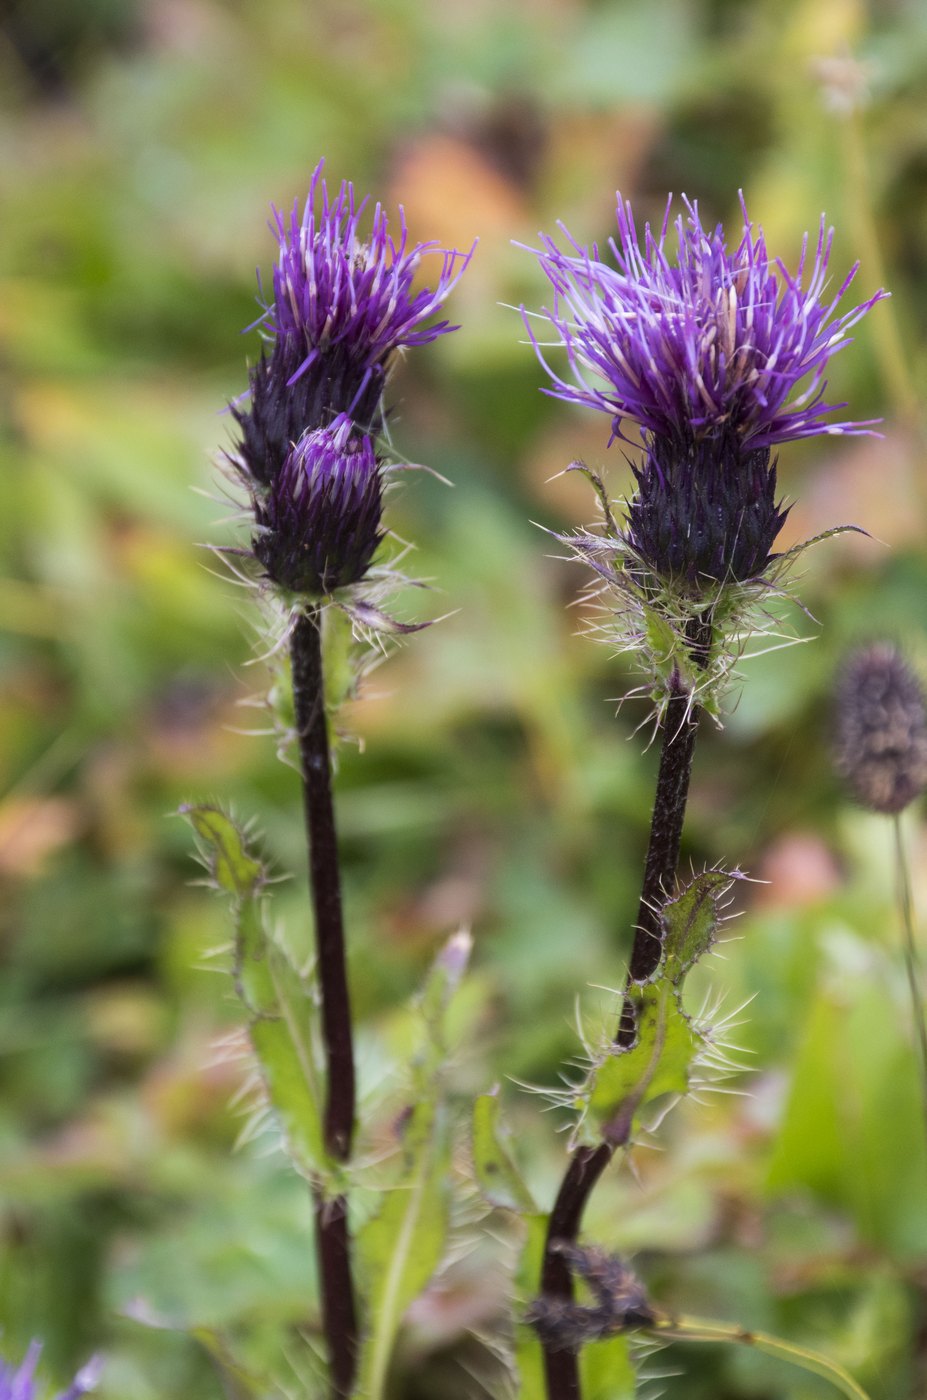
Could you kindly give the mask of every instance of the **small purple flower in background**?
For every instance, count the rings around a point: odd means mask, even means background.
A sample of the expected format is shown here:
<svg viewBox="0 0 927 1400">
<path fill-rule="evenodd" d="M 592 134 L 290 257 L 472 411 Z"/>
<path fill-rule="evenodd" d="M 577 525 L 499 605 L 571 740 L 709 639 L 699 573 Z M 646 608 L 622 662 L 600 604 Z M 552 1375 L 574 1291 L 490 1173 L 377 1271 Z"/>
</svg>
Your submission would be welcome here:
<svg viewBox="0 0 927 1400">
<path fill-rule="evenodd" d="M 762 231 L 753 228 L 742 200 L 743 232 L 736 250 L 728 252 L 722 228 L 703 229 L 696 204 L 686 201 L 687 218 L 676 219 L 677 257 L 672 263 L 666 252 L 670 204 L 657 239 L 647 225 L 641 244 L 629 203 L 618 198 L 619 241 L 609 240 L 614 267 L 568 238 L 572 251 L 563 252 L 546 236 L 536 255 L 554 290 L 553 307 L 542 311 L 566 353 L 573 378 L 565 379 L 550 365 L 527 312 L 523 312 L 532 342 L 553 384 L 551 395 L 608 413 L 614 437 L 623 437 L 626 419 L 641 427 L 645 462 L 634 470 L 639 489 L 629 504 L 625 542 L 649 572 L 699 592 L 712 583 L 741 582 L 760 576 L 774 557 L 770 551 L 787 513 L 776 502 L 776 469 L 769 450 L 782 442 L 818 435 L 866 432 L 869 423 L 828 422 L 824 375 L 829 358 L 849 342 L 847 332 L 885 292 L 838 316 L 837 310 L 855 274 L 855 265 L 833 296 L 825 295 L 833 233 L 822 224 L 809 266 L 807 234 L 795 275 L 769 256 Z"/>
<path fill-rule="evenodd" d="M 370 438 L 356 429 L 347 414 L 341 414 L 327 427 L 305 433 L 287 455 L 281 469 L 267 491 L 255 496 L 254 509 L 257 528 L 253 542 L 254 553 L 271 581 L 285 590 L 318 598 L 362 580 L 384 533 L 381 529 L 382 487 L 380 467 Z"/>
<path fill-rule="evenodd" d="M 327 427 L 338 413 L 346 413 L 364 428 L 376 431 L 381 425 L 383 387 L 397 351 L 429 342 L 456 328 L 446 321 L 424 324 L 437 312 L 467 267 L 473 252 L 440 251 L 434 243 L 410 245 L 404 214 L 400 208 L 398 241 L 389 234 L 387 215 L 377 203 L 366 235 L 360 231 L 368 200 L 356 201 L 353 187 L 345 181 L 334 199 L 330 197 L 319 164 L 313 175 L 304 212 L 295 205 L 288 219 L 275 208 L 273 226 L 280 248 L 273 274 L 273 296 L 258 323 L 270 344 L 250 373 L 250 403 L 232 410 L 241 431 L 236 463 L 253 485 L 267 487 L 275 480 L 292 446 L 305 431 Z M 437 255 L 441 260 L 433 288 L 414 288 L 424 258 Z"/>
<path fill-rule="evenodd" d="M 35 1372 L 41 1351 L 41 1343 L 32 1342 L 20 1367 L 15 1370 L 0 1360 L 0 1400 L 37 1400 Z M 98 1359 L 90 1362 L 78 1373 L 70 1387 L 55 1400 L 77 1400 L 94 1388 L 100 1374 L 101 1364 Z"/>
</svg>

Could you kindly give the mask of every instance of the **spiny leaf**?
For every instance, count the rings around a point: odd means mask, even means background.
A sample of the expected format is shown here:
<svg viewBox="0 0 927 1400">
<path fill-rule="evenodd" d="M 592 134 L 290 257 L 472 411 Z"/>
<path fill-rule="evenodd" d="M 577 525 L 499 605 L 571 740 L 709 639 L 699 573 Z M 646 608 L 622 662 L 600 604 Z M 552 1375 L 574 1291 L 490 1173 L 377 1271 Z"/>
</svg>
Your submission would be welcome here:
<svg viewBox="0 0 927 1400">
<path fill-rule="evenodd" d="M 497 1091 L 478 1096 L 474 1104 L 472 1131 L 473 1156 L 476 1175 L 481 1192 L 493 1206 L 521 1213 L 536 1213 L 537 1209 L 532 1197 L 506 1147 L 500 1139 L 500 1119 L 501 1105 Z"/>
<path fill-rule="evenodd" d="M 259 1060 L 265 1085 L 284 1132 L 288 1149 L 295 1166 L 307 1177 L 321 1184 L 336 1171 L 326 1152 L 323 1129 L 323 1073 L 314 1031 L 317 1012 L 311 991 L 282 950 L 268 940 L 266 946 L 266 965 L 274 997 L 273 1009 L 252 1016 L 250 1027 L 251 1041 Z"/>
<path fill-rule="evenodd" d="M 202 805 L 184 805 L 179 810 L 191 823 L 200 841 L 210 874 L 218 887 L 238 899 L 248 898 L 264 883 L 266 876 L 263 866 L 246 850 L 244 834 L 230 816 L 217 807 Z"/>
<path fill-rule="evenodd" d="M 235 987 L 248 1015 L 250 1036 L 266 1091 L 283 1130 L 289 1153 L 296 1169 L 322 1186 L 337 1170 L 326 1154 L 322 1124 L 323 1100 L 323 1076 L 317 1040 L 317 1007 L 311 986 L 294 966 L 284 948 L 268 932 L 265 919 L 264 868 L 248 848 L 243 832 L 228 815 L 214 807 L 188 807 L 184 809 L 205 848 L 205 854 L 218 888 L 231 895 L 235 934 Z"/>
<path fill-rule="evenodd" d="M 699 1037 L 680 1007 L 674 987 L 667 980 L 632 988 L 627 995 L 636 1009 L 637 1041 L 630 1049 L 612 1048 L 592 1070 L 580 1102 L 585 1102 L 605 1138 L 619 1145 L 628 1140 L 641 1108 L 660 1095 L 667 1093 L 684 1093 L 688 1087 L 689 1070 L 699 1046 Z"/>
<path fill-rule="evenodd" d="M 371 1328 L 362 1358 L 360 1393 L 372 1400 L 381 1400 L 397 1331 L 408 1307 L 429 1282 L 443 1255 L 448 1213 L 445 1184 L 449 1166 L 449 1149 L 443 1133 L 439 1131 L 434 1104 L 419 1104 L 406 1128 L 406 1152 L 409 1169 L 402 1183 L 387 1192 L 383 1206 L 362 1229 L 356 1242 Z"/>
<path fill-rule="evenodd" d="M 323 668 L 326 708 L 332 712 L 337 711 L 343 702 L 349 698 L 354 691 L 357 675 L 357 668 L 354 658 L 356 644 L 350 619 L 342 609 L 329 607 L 324 610 L 322 622 Z"/>
<path fill-rule="evenodd" d="M 662 911 L 664 927 L 664 966 L 666 975 L 677 988 L 687 973 L 703 955 L 709 951 L 715 940 L 719 921 L 718 900 L 730 886 L 732 877 L 722 871 L 710 870 L 698 875 L 679 895 L 667 902 Z"/>
<path fill-rule="evenodd" d="M 583 1346 L 580 1356 L 581 1393 L 584 1400 L 632 1400 L 636 1393 L 636 1373 L 630 1354 L 630 1345 L 627 1336 L 618 1336 L 604 1340 L 590 1342 Z"/>
<path fill-rule="evenodd" d="M 662 673 L 663 669 L 675 661 L 680 650 L 677 633 L 657 608 L 644 606 L 642 610 L 647 649 L 655 667 Z"/>
</svg>

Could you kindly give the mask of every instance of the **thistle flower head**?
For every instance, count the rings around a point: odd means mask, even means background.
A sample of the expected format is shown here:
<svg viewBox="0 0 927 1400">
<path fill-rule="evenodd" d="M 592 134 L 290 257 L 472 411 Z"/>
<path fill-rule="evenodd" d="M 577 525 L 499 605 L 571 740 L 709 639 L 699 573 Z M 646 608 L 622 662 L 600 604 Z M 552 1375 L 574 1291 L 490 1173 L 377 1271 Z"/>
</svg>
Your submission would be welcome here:
<svg viewBox="0 0 927 1400">
<path fill-rule="evenodd" d="M 36 1400 L 38 1393 L 34 1374 L 42 1350 L 39 1342 L 32 1342 L 19 1369 L 15 1369 L 0 1360 L 0 1400 Z M 67 1390 L 58 1396 L 56 1400 L 77 1400 L 94 1388 L 99 1375 L 99 1361 L 92 1361 L 80 1371 Z"/>
<path fill-rule="evenodd" d="M 834 233 L 822 221 L 813 253 L 806 234 L 794 273 L 769 255 L 762 230 L 752 225 L 741 197 L 742 229 L 736 248 L 730 251 L 722 228 L 703 228 L 696 203 L 685 200 L 685 213 L 674 222 L 676 256 L 670 254 L 671 200 L 657 235 L 647 226 L 639 237 L 630 204 L 618 196 L 618 238 L 609 240 L 609 262 L 575 242 L 564 229 L 567 250 L 545 235 L 535 253 L 553 289 L 553 302 L 536 315 L 522 309 L 529 336 L 551 383 L 548 394 L 607 413 L 613 441 L 636 422 L 642 439 L 643 459 L 633 467 L 637 487 L 620 516 L 613 513 L 603 485 L 586 467 L 604 508 L 605 530 L 559 538 L 596 573 L 595 593 L 610 597 L 609 621 L 600 629 L 607 639 L 639 655 L 659 710 L 681 686 L 718 716 L 720 694 L 748 640 L 779 625 L 767 602 L 782 594 L 782 579 L 802 546 L 778 555 L 773 548 L 789 510 L 778 499 L 774 450 L 779 444 L 820 434 L 863 433 L 871 423 L 831 420 L 824 375 L 830 357 L 849 343 L 850 330 L 884 292 L 850 309 L 842 308 L 856 265 L 832 295 L 826 288 Z M 561 372 L 548 360 L 549 346 L 565 351 L 567 367 Z M 551 341 L 536 331 L 538 316 L 554 333 Z"/>
<path fill-rule="evenodd" d="M 404 215 L 400 208 L 398 238 L 390 235 L 387 217 L 379 203 L 375 206 L 367 233 L 362 232 L 368 200 L 357 201 L 351 183 L 343 182 L 335 198 L 330 196 L 318 164 L 302 214 L 296 204 L 288 217 L 274 208 L 272 227 L 280 247 L 273 275 L 273 299 L 266 304 L 259 324 L 269 344 L 250 374 L 250 404 L 232 409 L 241 431 L 238 460 L 250 480 L 267 487 L 280 471 L 290 445 L 306 431 L 325 427 L 339 413 L 347 413 L 366 430 L 379 425 L 384 384 L 395 355 L 401 348 L 425 344 L 456 328 L 443 319 L 429 324 L 463 273 L 473 252 L 440 251 L 435 243 L 411 244 Z M 419 271 L 428 256 L 441 258 L 433 286 L 416 287 Z"/>
<path fill-rule="evenodd" d="M 619 241 L 609 240 L 614 267 L 572 241 L 567 254 L 546 236 L 537 255 L 554 291 L 553 308 L 542 311 L 566 353 L 572 377 L 568 381 L 550 366 L 526 315 L 526 324 L 555 396 L 607 412 L 614 436 L 624 437 L 625 422 L 636 422 L 643 432 L 644 464 L 636 473 L 639 491 L 629 505 L 627 539 L 637 558 L 662 580 L 677 580 L 696 592 L 701 582 L 741 582 L 761 575 L 774 557 L 771 549 L 787 513 L 776 501 L 775 465 L 769 451 L 776 444 L 817 434 L 865 432 L 869 423 L 827 422 L 824 374 L 829 357 L 848 343 L 847 332 L 884 293 L 838 315 L 838 308 L 856 272 L 855 265 L 833 297 L 825 294 L 833 234 L 822 222 L 812 259 L 806 234 L 795 275 L 769 256 L 762 231 L 753 229 L 742 200 L 743 232 L 737 248 L 729 253 L 721 226 L 709 233 L 701 224 L 697 205 L 685 200 L 688 219 L 676 219 L 676 261 L 668 256 L 669 203 L 658 238 L 647 226 L 641 243 L 629 203 L 618 198 Z"/>
<path fill-rule="evenodd" d="M 684 200 L 688 217 L 675 220 L 677 255 L 673 264 L 667 252 L 671 202 L 657 238 L 647 224 L 641 243 L 629 203 L 618 197 L 618 241 L 608 241 L 615 266 L 600 261 L 597 246 L 585 251 L 566 234 L 573 252 L 564 253 L 546 236 L 537 255 L 555 293 L 552 309 L 542 311 L 566 349 L 573 380 L 566 380 L 548 365 L 529 323 L 529 333 L 553 384 L 554 396 L 602 410 L 612 417 L 614 435 L 621 436 L 626 418 L 659 437 L 694 439 L 730 434 L 751 451 L 822 433 L 858 433 L 869 424 L 826 421 L 833 407 L 823 400 L 828 359 L 849 342 L 847 333 L 884 292 L 838 315 L 837 311 L 858 268 L 855 264 L 834 295 L 827 295 L 827 275 L 833 237 L 823 218 L 811 262 L 806 234 L 795 274 L 768 254 L 762 229 L 754 229 L 742 198 L 743 231 L 738 247 L 729 253 L 721 225 L 709 232 L 702 226 L 696 203 Z"/>
<path fill-rule="evenodd" d="M 861 804 L 872 811 L 887 814 L 899 813 L 927 788 L 927 701 L 919 679 L 897 649 L 888 643 L 876 643 L 856 650 L 844 664 L 838 681 L 834 751 L 835 766 Z"/>
<path fill-rule="evenodd" d="M 362 579 L 383 536 L 381 528 L 382 486 L 380 467 L 370 437 L 358 431 L 345 413 L 340 415 L 327 427 L 305 433 L 289 452 L 269 489 L 254 496 L 256 528 L 252 548 L 270 580 L 289 592 L 321 597 Z"/>
</svg>

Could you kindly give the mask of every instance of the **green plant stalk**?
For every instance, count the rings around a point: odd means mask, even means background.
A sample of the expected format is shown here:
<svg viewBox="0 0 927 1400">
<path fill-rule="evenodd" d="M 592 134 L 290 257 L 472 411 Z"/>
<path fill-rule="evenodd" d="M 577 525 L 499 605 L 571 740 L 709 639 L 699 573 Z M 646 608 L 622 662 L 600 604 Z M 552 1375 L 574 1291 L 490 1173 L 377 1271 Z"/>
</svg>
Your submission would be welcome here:
<svg viewBox="0 0 927 1400">
<path fill-rule="evenodd" d="M 788 1362 L 829 1382 L 851 1400 L 869 1400 L 868 1395 L 843 1367 L 812 1350 L 762 1332 L 751 1331 L 734 1324 L 717 1323 L 687 1316 L 659 1318 L 653 1329 L 653 1335 L 663 1340 L 743 1345 Z"/>
<path fill-rule="evenodd" d="M 905 965 L 912 1005 L 912 1015 L 919 1048 L 921 1101 L 925 1135 L 927 1141 L 927 1018 L 925 1014 L 921 972 L 915 934 L 910 873 L 901 825 L 901 813 L 895 813 L 893 822 L 897 888 L 904 942 L 903 947 Z"/>
</svg>

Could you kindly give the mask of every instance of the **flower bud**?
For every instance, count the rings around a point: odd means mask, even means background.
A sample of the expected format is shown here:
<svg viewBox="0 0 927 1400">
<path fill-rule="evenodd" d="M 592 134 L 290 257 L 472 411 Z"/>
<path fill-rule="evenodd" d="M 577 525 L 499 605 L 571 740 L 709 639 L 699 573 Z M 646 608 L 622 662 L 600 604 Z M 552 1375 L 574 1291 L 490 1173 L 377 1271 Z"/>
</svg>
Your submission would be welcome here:
<svg viewBox="0 0 927 1400">
<path fill-rule="evenodd" d="M 320 597 L 363 579 L 381 539 L 382 484 L 379 464 L 370 438 L 358 431 L 347 416 L 342 414 L 329 427 L 308 432 L 291 448 L 278 475 L 265 494 L 255 495 L 253 503 L 257 527 L 253 540 L 254 553 L 271 581 L 287 591 Z"/>
<path fill-rule="evenodd" d="M 901 811 L 927 788 L 927 707 L 921 683 L 895 647 L 886 643 L 875 643 L 855 651 L 844 664 L 838 682 L 834 755 L 836 771 L 846 780 L 858 802 L 872 811 L 891 815 Z"/>
<path fill-rule="evenodd" d="M 639 488 L 627 506 L 628 539 L 637 555 L 659 578 L 678 581 L 695 590 L 705 581 L 740 582 L 760 576 L 772 561 L 771 549 L 789 511 L 776 503 L 776 467 L 767 448 L 751 449 L 730 432 L 696 438 L 650 436 L 643 466 L 634 469 Z"/>
</svg>

